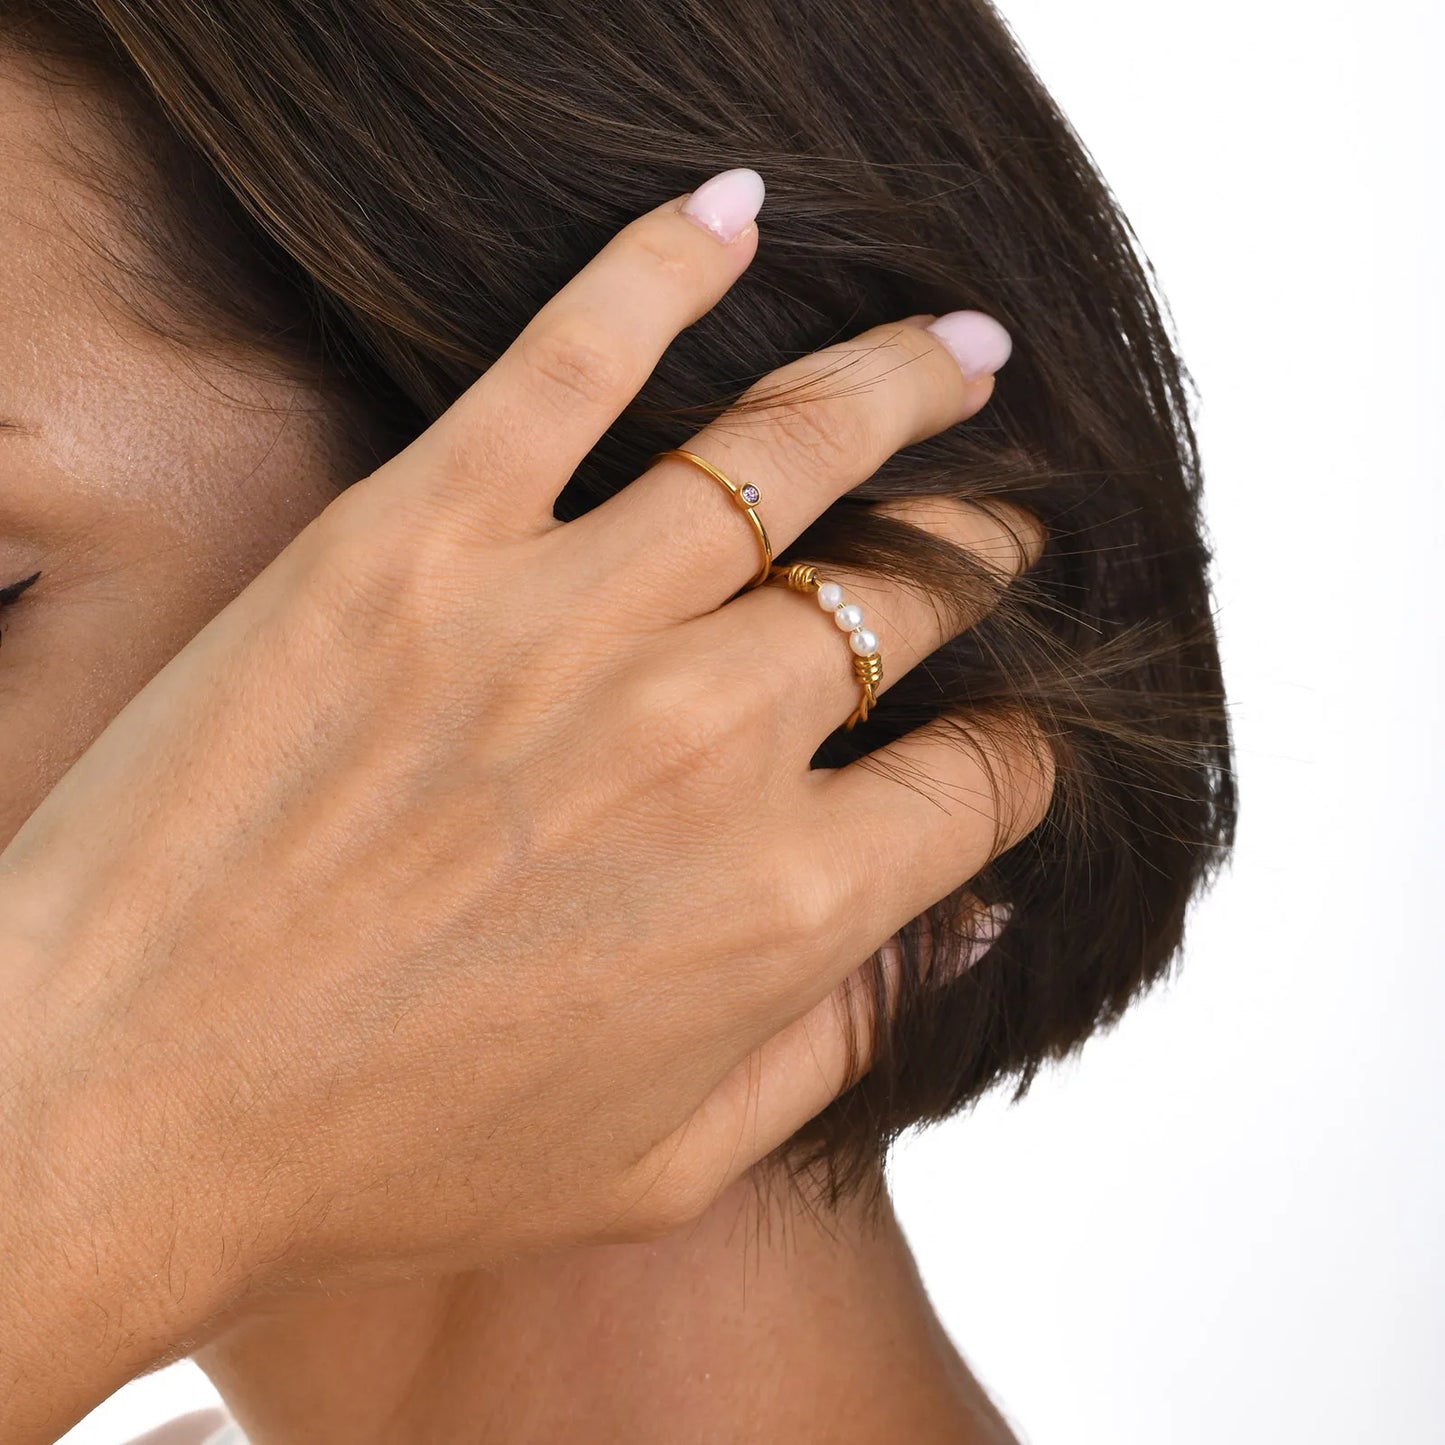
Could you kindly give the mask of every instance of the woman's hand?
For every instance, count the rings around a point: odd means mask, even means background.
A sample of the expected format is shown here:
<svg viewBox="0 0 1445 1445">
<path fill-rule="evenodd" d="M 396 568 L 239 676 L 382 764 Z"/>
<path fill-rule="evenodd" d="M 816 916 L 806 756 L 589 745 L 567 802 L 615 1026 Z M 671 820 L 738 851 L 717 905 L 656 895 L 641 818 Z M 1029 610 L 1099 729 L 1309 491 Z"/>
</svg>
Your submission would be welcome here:
<svg viewBox="0 0 1445 1445">
<path fill-rule="evenodd" d="M 570 474 L 639 388 L 673 336 L 717 302 L 755 253 L 753 226 L 725 243 L 671 201 L 630 224 L 544 308 L 492 368 L 408 449 L 340 496 L 118 714 L 0 854 L 0 907 L 6 933 L 3 1136 L 17 1151 L 0 1296 L 10 1314 L 39 1290 L 62 1304 L 31 1317 L 20 1359 L 34 1381 L 51 1355 L 90 1356 L 104 1315 L 114 1356 L 73 1397 L 85 1405 L 253 1292 L 349 1285 L 467 1267 L 558 1244 L 646 1237 L 685 1223 L 848 1083 L 836 990 L 891 934 L 1038 822 L 1051 785 L 1034 758 L 1003 742 L 991 769 L 930 727 L 884 749 L 886 766 L 809 770 L 809 758 L 858 702 L 846 639 L 809 599 L 776 585 L 736 594 L 758 570 L 757 538 L 721 488 L 681 460 L 664 460 L 586 517 L 560 525 L 552 505 Z M 894 451 L 972 415 L 990 394 L 918 320 L 883 327 L 772 374 L 769 391 L 850 359 L 844 396 L 819 387 L 730 429 L 726 417 L 684 444 L 762 491 L 758 509 L 778 551 Z M 945 640 L 939 609 L 915 593 L 838 572 L 878 636 L 886 687 Z M 889 508 L 1015 572 L 1040 540 L 1021 516 L 1017 534 L 978 510 L 933 499 Z M 58 1392 L 0 1406 L 6 1441 L 49 1421 Z M 694 195 L 715 213 L 747 190 L 735 172 Z M 930 781 L 918 789 L 891 781 L 900 765 Z"/>
</svg>

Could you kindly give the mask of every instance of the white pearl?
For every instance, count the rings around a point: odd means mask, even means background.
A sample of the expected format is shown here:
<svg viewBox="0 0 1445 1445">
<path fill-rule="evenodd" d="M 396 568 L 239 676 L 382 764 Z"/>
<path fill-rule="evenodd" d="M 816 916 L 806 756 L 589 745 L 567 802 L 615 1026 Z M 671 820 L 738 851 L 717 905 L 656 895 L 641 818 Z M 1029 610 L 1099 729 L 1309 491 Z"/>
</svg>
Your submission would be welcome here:
<svg viewBox="0 0 1445 1445">
<path fill-rule="evenodd" d="M 862 609 L 857 604 L 845 603 L 837 608 L 834 613 L 835 620 L 839 628 L 846 631 L 851 631 L 862 626 L 864 619 Z"/>
<path fill-rule="evenodd" d="M 852 649 L 858 656 L 866 656 L 876 651 L 878 646 L 877 636 L 870 630 L 861 627 L 851 632 L 849 640 Z"/>
<path fill-rule="evenodd" d="M 824 611 L 832 611 L 842 604 L 844 597 L 843 588 L 837 582 L 828 581 L 820 584 L 816 594 L 819 605 Z"/>
</svg>

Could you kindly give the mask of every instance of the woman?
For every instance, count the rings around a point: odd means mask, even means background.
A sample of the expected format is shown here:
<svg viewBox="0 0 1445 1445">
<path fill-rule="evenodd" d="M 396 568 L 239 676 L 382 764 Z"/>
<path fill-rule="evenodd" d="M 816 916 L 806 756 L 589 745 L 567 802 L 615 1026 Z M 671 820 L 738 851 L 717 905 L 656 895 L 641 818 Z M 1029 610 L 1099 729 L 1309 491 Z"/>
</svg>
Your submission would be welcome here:
<svg viewBox="0 0 1445 1445">
<path fill-rule="evenodd" d="M 744 165 L 767 178 L 769 207 L 713 252 L 648 229 L 652 286 L 593 285 L 585 305 L 620 351 L 634 325 L 673 333 L 619 376 L 602 346 L 547 366 L 572 409 L 488 422 L 489 456 L 524 434 L 529 465 L 591 405 L 600 423 L 552 511 L 564 524 L 596 519 L 596 573 L 619 566 L 608 500 L 666 496 L 678 533 L 638 532 L 630 627 L 656 615 L 644 582 L 660 570 L 718 625 L 705 734 L 687 743 L 688 807 L 705 791 L 707 743 L 729 737 L 717 835 L 746 839 L 740 699 L 798 677 L 794 712 L 827 717 L 813 763 L 887 788 L 894 825 L 870 866 L 907 856 L 915 895 L 889 955 L 793 888 L 771 967 L 809 947 L 866 1007 L 806 1014 L 801 990 L 769 1020 L 814 1019 L 788 1069 L 821 1048 L 822 1083 L 759 1063 L 735 1089 L 756 1111 L 724 1114 L 736 1158 L 672 1212 L 608 1231 L 576 1185 L 586 1152 L 544 1146 L 565 1018 L 513 1018 L 517 1057 L 552 1061 L 492 1124 L 510 1141 L 509 1195 L 442 1241 L 409 1233 L 427 1192 L 383 1173 L 367 1230 L 328 1196 L 344 1226 L 277 1214 L 248 1266 L 304 1236 L 282 1269 L 151 1338 L 131 1368 L 195 1351 L 253 1441 L 649 1439 L 991 1440 L 1012 1438 L 939 1330 L 887 1207 L 880 1168 L 890 1139 L 1072 1049 L 1163 972 L 1179 946 L 1185 908 L 1232 835 L 1228 745 L 1197 510 L 1198 472 L 1180 372 L 1126 228 L 1080 148 L 985 5 L 880 7 L 854 0 L 810 6 L 613 3 L 581 23 L 529 5 L 7 1 L 3 14 L 7 127 L 10 386 L 18 393 L 2 501 L 17 562 L 4 655 L 12 874 L 77 909 L 85 843 L 62 795 L 95 797 L 164 716 L 135 711 L 46 796 L 113 714 L 284 547 L 299 570 L 389 518 L 410 539 L 398 478 L 473 449 L 479 428 L 449 427 L 546 301 L 651 197 L 679 197 L 644 220 L 670 225 L 689 191 L 715 229 L 744 214 Z M 886 659 L 875 698 L 863 670 L 826 681 L 826 646 L 785 586 L 739 591 L 758 564 L 753 516 L 778 532 L 780 564 L 812 562 L 868 615 L 862 652 Z M 582 798 L 635 754 L 559 756 L 525 690 L 605 633 L 535 633 L 500 589 L 493 642 L 517 652 L 514 730 Z M 327 639 L 387 659 L 374 687 L 448 731 L 438 680 L 416 670 L 386 588 Z M 592 857 L 580 847 L 533 909 L 569 943 L 634 933 L 646 877 L 614 875 L 607 916 L 573 917 Z M 432 1018 L 378 1082 L 420 1101 L 405 1123 L 472 1108 L 480 1080 L 431 1054 Z M 271 1097 L 233 1058 L 216 1154 L 195 1161 L 214 1194 L 218 1158 L 282 1160 L 233 1100 Z M 288 1160 L 315 1149 L 314 1185 L 343 1153 L 364 1096 L 343 1086 L 334 1112 L 296 1116 Z M 196 1050 L 156 1023 L 154 1094 L 202 1100 L 217 1033 Z M 211 912 L 208 1020 L 244 994 L 247 953 Z M 431 490 L 427 507 L 504 528 L 517 497 L 472 474 L 465 490 Z M 222 1231 L 189 1193 L 177 1224 L 192 1279 Z M 746 520 L 693 461 L 653 456 L 681 445 L 761 491 Z M 297 1019 L 289 1066 L 301 1072 L 329 1017 L 280 993 L 277 1013 Z M 618 1082 L 575 1055 L 607 1128 L 631 1119 Z M 327 897 L 285 901 L 274 888 L 263 903 L 288 918 L 299 959 Z M 442 869 L 436 851 L 397 860 L 397 908 Z M 85 896 L 90 934 L 122 908 L 110 873 Z M 788 514 L 790 490 L 828 477 L 845 500 Z M 207 720 L 216 731 L 258 707 L 259 674 Z M 147 1230 L 126 1212 L 100 1239 L 109 1256 Z M 643 715 L 667 714 L 676 684 L 650 672 Z M 700 995 L 665 996 L 654 973 L 651 1012 L 691 1014 Z M 714 895 L 715 932 L 749 911 L 724 890 Z M 664 837 L 671 794 L 657 785 L 645 826 Z M 671 940 L 679 959 L 709 948 L 701 923 Z M 756 760 L 784 744 L 762 711 Z M 476 1223 L 501 1212 L 509 1227 L 479 1244 Z M 689 826 L 671 837 L 679 856 L 708 838 Z M 54 915 L 11 907 L 40 938 Z M 315 868 L 316 818 L 294 865 Z M 660 321 L 667 286 L 695 288 Z M 926 755 L 903 746 L 939 719 Z M 734 627 L 744 602 L 765 630 Z"/>
</svg>

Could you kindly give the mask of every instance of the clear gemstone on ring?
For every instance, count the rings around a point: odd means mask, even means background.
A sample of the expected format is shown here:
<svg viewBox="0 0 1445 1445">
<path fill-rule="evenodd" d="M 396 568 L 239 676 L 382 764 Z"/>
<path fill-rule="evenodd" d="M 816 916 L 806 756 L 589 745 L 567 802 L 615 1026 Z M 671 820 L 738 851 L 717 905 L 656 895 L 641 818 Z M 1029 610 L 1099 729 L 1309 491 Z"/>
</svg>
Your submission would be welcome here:
<svg viewBox="0 0 1445 1445">
<path fill-rule="evenodd" d="M 760 498 L 760 494 L 758 488 L 751 484 L 746 484 L 741 489 L 740 493 L 744 501 L 750 505 L 757 503 Z"/>
</svg>

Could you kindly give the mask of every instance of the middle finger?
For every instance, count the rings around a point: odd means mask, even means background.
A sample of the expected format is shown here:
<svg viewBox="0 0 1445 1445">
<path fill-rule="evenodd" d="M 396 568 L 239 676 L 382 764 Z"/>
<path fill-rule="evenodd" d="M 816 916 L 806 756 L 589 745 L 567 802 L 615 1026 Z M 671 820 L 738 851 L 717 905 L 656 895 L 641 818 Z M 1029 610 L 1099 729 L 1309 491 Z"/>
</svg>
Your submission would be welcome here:
<svg viewBox="0 0 1445 1445">
<path fill-rule="evenodd" d="M 748 389 L 741 401 L 681 445 L 718 467 L 738 487 L 757 487 L 756 513 L 767 530 L 773 554 L 778 554 L 839 497 L 869 478 L 891 454 L 976 414 L 992 395 L 993 371 L 1007 358 L 1010 342 L 1002 326 L 980 312 L 966 311 L 889 323 L 783 366 Z M 709 613 L 733 596 L 760 571 L 760 545 L 754 529 L 724 488 L 684 459 L 666 457 L 604 503 L 570 524 L 586 566 L 609 578 L 624 573 L 627 604 L 663 626 Z"/>
</svg>

